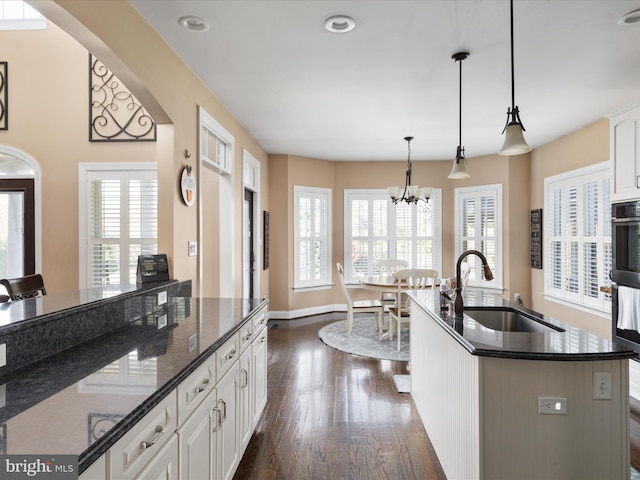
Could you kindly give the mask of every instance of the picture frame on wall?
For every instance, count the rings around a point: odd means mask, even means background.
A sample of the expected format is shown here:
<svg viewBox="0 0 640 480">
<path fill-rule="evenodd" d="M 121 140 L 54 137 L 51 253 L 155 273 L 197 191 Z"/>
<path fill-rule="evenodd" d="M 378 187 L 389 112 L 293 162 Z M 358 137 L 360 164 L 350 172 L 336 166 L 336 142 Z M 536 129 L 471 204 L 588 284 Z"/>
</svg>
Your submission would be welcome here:
<svg viewBox="0 0 640 480">
<path fill-rule="evenodd" d="M 267 270 L 269 267 L 269 211 L 263 211 L 263 270 Z"/>
<path fill-rule="evenodd" d="M 536 210 L 531 210 L 530 221 L 531 230 L 530 231 L 530 262 L 531 268 L 542 269 L 542 209 L 534 209 Z"/>
</svg>

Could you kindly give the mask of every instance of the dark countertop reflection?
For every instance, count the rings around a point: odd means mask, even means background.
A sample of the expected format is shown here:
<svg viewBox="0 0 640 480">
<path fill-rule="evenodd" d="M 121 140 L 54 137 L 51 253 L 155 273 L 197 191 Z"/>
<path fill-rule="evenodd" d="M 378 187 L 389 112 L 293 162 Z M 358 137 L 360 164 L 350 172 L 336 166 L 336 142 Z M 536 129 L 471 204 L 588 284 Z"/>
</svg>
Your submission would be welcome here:
<svg viewBox="0 0 640 480">
<path fill-rule="evenodd" d="M 472 318 L 473 313 L 464 314 L 462 321 L 456 321 L 453 314 L 446 311 L 440 311 L 439 291 L 425 290 L 409 293 L 419 306 L 446 330 L 454 338 L 473 355 L 538 360 L 608 360 L 637 357 L 636 353 L 625 347 L 553 318 L 522 307 L 482 290 L 469 288 L 463 293 L 464 307 L 513 307 L 540 318 L 546 323 L 563 331 L 548 330 L 537 332 L 515 332 L 495 330 L 486 327 Z"/>
</svg>

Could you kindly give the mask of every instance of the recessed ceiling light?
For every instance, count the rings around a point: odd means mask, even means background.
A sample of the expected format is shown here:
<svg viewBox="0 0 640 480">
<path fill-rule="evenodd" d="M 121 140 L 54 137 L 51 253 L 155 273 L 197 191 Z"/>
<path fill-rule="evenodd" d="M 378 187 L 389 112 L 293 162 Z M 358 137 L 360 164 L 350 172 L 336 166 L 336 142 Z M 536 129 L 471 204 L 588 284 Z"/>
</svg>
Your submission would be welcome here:
<svg viewBox="0 0 640 480">
<path fill-rule="evenodd" d="M 618 20 L 618 24 L 624 26 L 635 24 L 640 22 L 640 9 L 639 9 L 632 11 L 624 15 Z"/>
<path fill-rule="evenodd" d="M 350 31 L 355 28 L 355 20 L 349 16 L 343 15 L 336 15 L 329 18 L 325 20 L 325 28 L 329 31 L 335 33 L 345 33 Z"/>
<path fill-rule="evenodd" d="M 200 32 L 206 31 L 210 28 L 209 23 L 205 20 L 199 17 L 193 16 L 182 16 L 178 21 L 181 26 L 190 30 Z"/>
</svg>

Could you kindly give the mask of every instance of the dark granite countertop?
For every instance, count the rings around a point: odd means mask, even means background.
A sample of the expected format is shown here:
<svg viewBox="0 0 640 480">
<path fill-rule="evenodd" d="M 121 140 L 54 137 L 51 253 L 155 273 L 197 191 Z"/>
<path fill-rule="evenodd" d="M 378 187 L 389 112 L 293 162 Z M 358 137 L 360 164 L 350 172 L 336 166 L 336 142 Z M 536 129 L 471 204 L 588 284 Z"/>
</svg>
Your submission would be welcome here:
<svg viewBox="0 0 640 480">
<path fill-rule="evenodd" d="M 10 373 L 0 378 L 0 446 L 4 446 L 4 454 L 79 454 L 79 472 L 83 471 L 101 455 L 147 412 L 156 405 L 259 310 L 268 304 L 268 299 L 224 299 L 174 298 L 162 311 L 136 318 L 133 322 L 93 339 Z M 158 329 L 158 318 L 167 314 L 167 327 Z"/>
<path fill-rule="evenodd" d="M 625 347 L 568 324 L 525 308 L 484 291 L 468 288 L 463 295 L 465 307 L 510 307 L 539 318 L 545 323 L 562 331 L 551 328 L 536 332 L 514 332 L 494 330 L 486 327 L 472 318 L 473 313 L 465 313 L 462 322 L 456 322 L 453 314 L 440 310 L 439 291 L 426 290 L 410 294 L 419 305 L 459 343 L 473 355 L 520 359 L 573 361 L 610 360 L 637 357 L 636 353 Z"/>
</svg>

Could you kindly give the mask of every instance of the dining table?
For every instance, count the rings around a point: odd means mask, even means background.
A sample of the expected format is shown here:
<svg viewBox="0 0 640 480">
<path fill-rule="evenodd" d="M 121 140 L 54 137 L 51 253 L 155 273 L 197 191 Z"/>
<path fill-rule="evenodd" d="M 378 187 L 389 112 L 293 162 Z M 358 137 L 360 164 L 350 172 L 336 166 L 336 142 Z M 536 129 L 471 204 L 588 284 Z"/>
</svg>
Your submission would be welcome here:
<svg viewBox="0 0 640 480">
<path fill-rule="evenodd" d="M 391 274 L 386 275 L 381 275 L 369 276 L 359 281 L 361 288 L 382 293 L 398 293 L 398 280 Z M 409 286 L 405 280 L 400 280 L 400 289 L 403 291 L 410 290 Z M 386 340 L 390 339 L 388 329 L 380 338 L 380 340 Z M 435 286 L 439 286 L 438 282 Z"/>
</svg>

